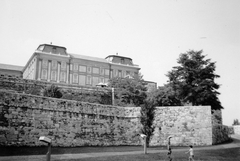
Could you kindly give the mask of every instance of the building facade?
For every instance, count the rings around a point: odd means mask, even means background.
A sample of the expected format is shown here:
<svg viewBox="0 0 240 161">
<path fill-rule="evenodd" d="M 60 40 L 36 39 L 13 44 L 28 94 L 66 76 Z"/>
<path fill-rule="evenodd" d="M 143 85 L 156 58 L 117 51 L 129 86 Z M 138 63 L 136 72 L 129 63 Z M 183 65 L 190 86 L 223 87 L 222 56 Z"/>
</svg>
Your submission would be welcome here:
<svg viewBox="0 0 240 161">
<path fill-rule="evenodd" d="M 95 86 L 100 83 L 107 83 L 110 78 L 116 77 L 120 77 L 133 76 L 139 73 L 140 69 L 138 65 L 133 64 L 132 59 L 128 57 L 125 57 L 117 55 L 108 55 L 105 59 L 101 58 L 87 56 L 83 55 L 73 54 L 67 53 L 67 49 L 64 47 L 48 44 L 41 44 L 33 54 L 23 69 L 23 78 L 26 79 L 39 80 L 57 83 L 63 83 L 76 85 Z"/>
<path fill-rule="evenodd" d="M 14 65 L 4 64 L 0 64 L 0 75 L 7 75 L 11 77 L 17 77 L 22 78 L 22 73 L 23 67 L 21 66 Z"/>
</svg>

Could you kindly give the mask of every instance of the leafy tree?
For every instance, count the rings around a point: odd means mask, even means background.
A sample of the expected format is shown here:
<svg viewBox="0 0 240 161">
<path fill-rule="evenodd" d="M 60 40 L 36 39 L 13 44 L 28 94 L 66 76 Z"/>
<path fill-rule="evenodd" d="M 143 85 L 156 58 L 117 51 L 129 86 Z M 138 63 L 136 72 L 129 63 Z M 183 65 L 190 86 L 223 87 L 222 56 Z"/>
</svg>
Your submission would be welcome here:
<svg viewBox="0 0 240 161">
<path fill-rule="evenodd" d="M 142 125 L 142 127 L 141 132 L 147 136 L 146 141 L 147 139 L 147 146 L 149 146 L 149 143 L 152 135 L 154 131 L 153 122 L 156 103 L 155 99 L 151 93 L 147 93 L 147 91 L 146 82 L 143 80 L 141 75 L 140 74 L 132 78 L 122 78 L 116 77 L 109 80 L 109 87 L 113 87 L 115 89 L 116 97 L 116 103 L 114 104 L 121 106 L 132 106 L 132 105 L 141 107 L 141 114 L 140 121 Z"/>
<path fill-rule="evenodd" d="M 60 98 L 62 97 L 62 93 L 60 88 L 59 87 L 54 85 L 53 83 L 51 86 L 46 86 L 43 90 L 43 96 L 47 97 Z"/>
<path fill-rule="evenodd" d="M 238 119 L 234 119 L 232 126 L 233 125 L 240 125 L 240 123 Z"/>
<path fill-rule="evenodd" d="M 115 95 L 116 99 L 115 105 L 122 106 L 126 106 L 130 105 L 139 106 L 145 102 L 143 102 L 146 97 L 147 97 L 146 90 L 147 92 L 146 84 L 142 78 L 141 74 L 136 76 L 132 78 L 125 78 L 115 77 L 109 80 L 109 87 L 114 88 L 115 90 Z"/>
<path fill-rule="evenodd" d="M 181 105 L 181 101 L 176 94 L 176 93 L 173 89 L 169 84 L 166 84 L 166 85 L 158 87 L 158 89 L 152 92 L 152 97 L 156 99 L 155 102 L 156 100 L 156 105 L 159 106 L 179 106 Z"/>
<path fill-rule="evenodd" d="M 144 104 L 142 104 L 141 109 L 141 114 L 140 121 L 142 125 L 142 127 L 141 132 L 146 135 L 146 142 L 148 147 L 150 142 L 151 137 L 153 134 L 155 127 L 153 125 L 154 118 L 155 114 L 156 100 L 150 95 L 149 97 L 144 100 Z"/>
<path fill-rule="evenodd" d="M 219 89 L 219 84 L 215 83 L 215 79 L 221 77 L 214 73 L 216 67 L 215 62 L 211 62 L 211 59 L 205 59 L 206 55 L 202 55 L 203 50 L 197 51 L 190 50 L 188 52 L 181 54 L 177 62 L 180 65 L 173 68 L 167 75 L 169 79 L 169 86 L 171 87 L 183 104 L 189 101 L 193 105 L 211 105 L 212 109 L 221 109 L 223 108 L 218 98 L 219 92 L 216 90 Z"/>
</svg>

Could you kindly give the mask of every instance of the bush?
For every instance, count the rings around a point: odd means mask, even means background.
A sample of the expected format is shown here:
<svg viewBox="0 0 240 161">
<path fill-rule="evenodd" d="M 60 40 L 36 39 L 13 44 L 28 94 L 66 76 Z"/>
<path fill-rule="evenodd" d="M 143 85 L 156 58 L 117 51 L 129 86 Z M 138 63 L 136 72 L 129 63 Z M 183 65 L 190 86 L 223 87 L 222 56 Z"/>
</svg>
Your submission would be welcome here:
<svg viewBox="0 0 240 161">
<path fill-rule="evenodd" d="M 51 86 L 46 86 L 43 90 L 43 96 L 48 97 L 57 98 L 61 98 L 62 97 L 62 93 L 60 88 L 59 87 L 52 84 Z"/>
</svg>

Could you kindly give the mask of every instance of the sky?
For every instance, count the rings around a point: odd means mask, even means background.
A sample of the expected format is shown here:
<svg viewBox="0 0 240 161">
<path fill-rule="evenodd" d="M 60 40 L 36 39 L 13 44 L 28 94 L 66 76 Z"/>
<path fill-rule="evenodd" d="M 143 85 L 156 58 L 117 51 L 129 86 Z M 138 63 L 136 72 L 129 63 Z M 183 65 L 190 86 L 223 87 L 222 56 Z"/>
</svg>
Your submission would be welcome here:
<svg viewBox="0 0 240 161">
<path fill-rule="evenodd" d="M 167 79 L 166 75 L 173 67 L 178 65 L 177 61 L 179 54 L 184 53 L 190 50 L 202 50 L 207 59 L 211 59 L 212 62 L 216 62 L 216 69 L 215 73 L 221 76 L 214 81 L 221 85 L 218 92 L 220 92 L 219 99 L 224 109 L 222 112 L 224 125 L 232 125 L 234 119 L 240 120 L 240 87 L 239 83 L 240 77 L 240 58 L 240 0 L 20 0 L 0 0 L 0 63 L 24 66 L 33 53 L 40 44 L 51 43 L 55 45 L 66 47 L 68 53 L 80 54 L 102 58 L 116 54 L 132 58 L 134 64 L 140 65 L 140 72 L 145 80 L 156 82 L 159 87 L 167 83 Z"/>
</svg>

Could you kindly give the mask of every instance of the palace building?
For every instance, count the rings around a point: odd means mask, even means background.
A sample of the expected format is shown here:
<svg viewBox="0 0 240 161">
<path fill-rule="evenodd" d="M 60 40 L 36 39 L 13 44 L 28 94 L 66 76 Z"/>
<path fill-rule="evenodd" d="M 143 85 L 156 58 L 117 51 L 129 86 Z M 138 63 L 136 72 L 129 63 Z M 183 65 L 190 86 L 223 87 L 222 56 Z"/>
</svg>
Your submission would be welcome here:
<svg viewBox="0 0 240 161">
<path fill-rule="evenodd" d="M 110 55 L 105 58 L 100 58 L 68 53 L 65 47 L 58 46 L 50 44 L 41 44 L 33 54 L 25 66 L 22 71 L 23 78 L 26 79 L 39 80 L 58 83 L 63 83 L 77 85 L 95 86 L 100 83 L 107 83 L 110 78 L 117 77 L 125 77 L 129 76 L 131 77 L 139 73 L 140 69 L 138 65 L 133 64 L 132 59 L 128 57 L 125 57 L 117 55 Z"/>
<path fill-rule="evenodd" d="M 138 65 L 134 64 L 131 58 L 118 55 L 110 55 L 105 58 L 92 57 L 90 56 L 75 54 L 68 53 L 65 47 L 48 44 L 40 44 L 32 55 L 24 67 L 20 66 L 5 64 L 0 64 L 0 75 L 7 75 L 13 77 L 17 77 L 27 79 L 45 81 L 52 83 L 57 83 L 76 86 L 102 86 L 102 87 L 107 85 L 109 79 L 116 77 L 130 77 L 130 78 L 139 73 L 140 68 Z M 157 83 L 150 81 L 144 81 L 147 83 L 147 87 L 149 91 L 157 89 Z"/>
</svg>

